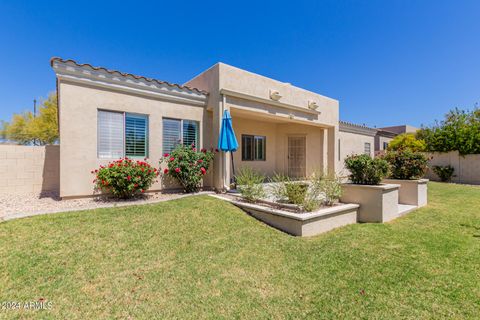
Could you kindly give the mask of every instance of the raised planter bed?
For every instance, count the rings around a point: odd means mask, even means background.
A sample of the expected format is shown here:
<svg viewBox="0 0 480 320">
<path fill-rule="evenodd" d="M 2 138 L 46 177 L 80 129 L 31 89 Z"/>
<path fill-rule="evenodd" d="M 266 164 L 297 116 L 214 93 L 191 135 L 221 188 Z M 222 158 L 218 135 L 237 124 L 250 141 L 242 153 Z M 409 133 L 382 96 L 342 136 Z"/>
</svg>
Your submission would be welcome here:
<svg viewBox="0 0 480 320">
<path fill-rule="evenodd" d="M 387 184 L 400 184 L 399 195 L 399 203 L 402 204 L 413 205 L 419 207 L 427 205 L 427 187 L 428 179 L 408 180 L 390 179 L 386 179 L 382 181 Z"/>
<path fill-rule="evenodd" d="M 271 206 L 262 205 L 262 203 L 255 204 L 234 200 L 228 197 L 216 196 L 221 199 L 228 201 L 242 209 L 254 217 L 273 227 L 283 231 L 292 235 L 305 237 L 310 236 L 314 236 L 348 224 L 353 224 L 357 222 L 357 211 L 359 206 L 355 204 L 340 204 L 330 207 L 324 207 L 313 212 L 303 213 L 298 213 L 289 211 L 279 208 L 275 208 Z M 263 202 L 263 204 L 268 204 L 268 202 Z"/>
<path fill-rule="evenodd" d="M 399 192 L 400 184 L 365 185 L 348 183 L 346 184 L 342 184 L 343 193 L 340 199 L 341 202 L 348 203 L 355 203 L 360 205 L 358 212 L 358 222 L 386 222 L 396 218 L 402 215 L 398 202 L 399 198 Z"/>
</svg>

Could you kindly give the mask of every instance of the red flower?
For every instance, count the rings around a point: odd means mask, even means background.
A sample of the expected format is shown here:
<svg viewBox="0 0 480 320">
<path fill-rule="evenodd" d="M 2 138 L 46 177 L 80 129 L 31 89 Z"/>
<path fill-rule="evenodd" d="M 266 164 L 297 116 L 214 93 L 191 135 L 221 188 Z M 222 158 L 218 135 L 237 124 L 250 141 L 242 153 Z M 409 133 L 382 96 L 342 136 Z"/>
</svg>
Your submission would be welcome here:
<svg viewBox="0 0 480 320">
<path fill-rule="evenodd" d="M 206 153 L 207 150 L 204 148 L 203 149 L 202 147 L 201 152 Z"/>
<path fill-rule="evenodd" d="M 164 170 L 164 174 L 167 174 L 169 170 L 170 169 L 166 168 Z"/>
<path fill-rule="evenodd" d="M 131 180 L 131 176 L 129 176 L 131 175 L 127 176 L 127 180 L 130 181 Z"/>
<path fill-rule="evenodd" d="M 135 188 L 139 186 L 138 185 L 137 182 L 134 186 Z"/>
<path fill-rule="evenodd" d="M 193 148 L 193 151 L 196 152 L 196 148 Z"/>
<path fill-rule="evenodd" d="M 178 168 L 175 168 L 175 172 L 178 173 L 180 172 L 180 168 L 176 167 Z"/>
<path fill-rule="evenodd" d="M 99 170 L 95 170 L 95 173 L 99 172 L 97 171 Z"/>
<path fill-rule="evenodd" d="M 219 149 L 217 148 L 216 147 L 215 152 L 219 152 Z"/>
<path fill-rule="evenodd" d="M 164 156 L 165 157 L 169 157 L 169 153 L 165 153 Z"/>
<path fill-rule="evenodd" d="M 201 163 L 203 163 L 203 161 L 204 160 L 200 159 L 196 162 Z"/>
<path fill-rule="evenodd" d="M 145 191 L 146 190 L 142 189 L 141 192 L 144 193 Z"/>
<path fill-rule="evenodd" d="M 170 161 L 174 161 L 175 159 L 176 158 L 172 157 L 171 156 Z"/>
<path fill-rule="evenodd" d="M 206 174 L 206 169 L 203 167 L 201 167 L 200 170 L 203 176 L 204 175 Z"/>
</svg>

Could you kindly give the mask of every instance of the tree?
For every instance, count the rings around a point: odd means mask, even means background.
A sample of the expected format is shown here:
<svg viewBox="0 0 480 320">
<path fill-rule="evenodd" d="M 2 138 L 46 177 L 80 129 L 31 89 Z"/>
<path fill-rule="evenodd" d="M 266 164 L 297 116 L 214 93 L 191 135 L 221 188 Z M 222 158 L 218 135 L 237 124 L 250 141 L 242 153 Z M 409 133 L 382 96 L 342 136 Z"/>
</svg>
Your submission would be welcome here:
<svg viewBox="0 0 480 320">
<path fill-rule="evenodd" d="M 475 109 L 472 111 L 467 111 L 456 108 L 446 114 L 444 120 L 439 122 L 437 120 L 434 125 L 430 127 L 423 127 L 417 134 L 417 138 L 423 139 L 426 143 L 427 151 L 435 152 L 446 152 L 458 150 L 461 155 L 472 154 L 480 154 L 480 109 Z"/>
<path fill-rule="evenodd" d="M 409 150 L 414 152 L 421 151 L 425 151 L 426 147 L 425 141 L 421 139 L 416 138 L 415 134 L 411 133 L 404 133 L 396 136 L 393 140 L 389 142 L 387 149 L 390 151 Z"/>
<path fill-rule="evenodd" d="M 56 93 L 51 93 L 47 99 L 42 101 L 39 109 L 38 116 L 34 117 L 33 113 L 29 111 L 13 115 L 11 122 L 3 122 L 2 127 L 0 132 L 2 137 L 7 140 L 14 141 L 20 144 L 28 145 L 33 143 L 43 145 L 55 143 L 58 139 L 58 119 L 57 114 L 58 110 L 57 103 L 57 97 Z"/>
</svg>

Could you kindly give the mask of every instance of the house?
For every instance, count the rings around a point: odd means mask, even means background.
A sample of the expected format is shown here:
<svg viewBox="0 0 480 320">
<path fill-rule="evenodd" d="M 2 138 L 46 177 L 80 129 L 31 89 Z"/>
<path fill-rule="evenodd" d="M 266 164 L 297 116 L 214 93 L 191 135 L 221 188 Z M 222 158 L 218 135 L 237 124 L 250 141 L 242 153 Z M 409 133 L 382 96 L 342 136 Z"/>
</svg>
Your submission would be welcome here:
<svg viewBox="0 0 480 320">
<path fill-rule="evenodd" d="M 339 174 L 343 169 L 343 159 L 350 153 L 365 153 L 374 156 L 375 136 L 379 130 L 339 121 L 339 104 L 337 100 L 222 63 L 218 63 L 182 85 L 80 63 L 59 58 L 51 58 L 51 65 L 56 75 L 59 112 L 60 150 L 60 197 L 65 198 L 90 196 L 94 193 L 91 170 L 124 156 L 141 159 L 147 158 L 155 166 L 164 153 L 168 153 L 179 143 L 194 144 L 200 148 L 216 148 L 224 110 L 229 110 L 233 120 L 233 125 L 240 147 L 233 155 L 236 168 L 250 166 L 268 175 L 278 172 L 297 178 L 305 177 L 317 170 Z M 215 157 L 212 168 L 204 180 L 204 187 L 219 189 L 228 189 L 233 176 L 230 153 L 219 152 Z M 164 181 L 160 181 L 152 186 L 152 191 L 175 187 Z"/>
<path fill-rule="evenodd" d="M 60 197 L 65 198 L 92 195 L 93 189 L 91 170 L 123 156 L 134 158 L 147 158 L 154 164 L 163 154 L 171 151 L 177 143 L 194 144 L 200 147 L 211 148 L 217 144 L 223 111 L 229 109 L 240 148 L 233 156 L 237 167 L 250 166 L 269 174 L 282 172 L 293 177 L 304 177 L 316 170 L 324 170 L 332 173 L 336 172 L 339 128 L 339 101 L 297 87 L 224 64 L 219 63 L 182 85 L 166 82 L 53 57 L 51 65 L 56 74 L 59 109 L 60 153 Z M 221 152 L 215 157 L 213 168 L 204 181 L 204 186 L 219 189 L 228 188 L 232 177 L 230 154 Z M 159 182 L 152 186 L 152 190 L 159 190 L 168 186 Z"/>
</svg>

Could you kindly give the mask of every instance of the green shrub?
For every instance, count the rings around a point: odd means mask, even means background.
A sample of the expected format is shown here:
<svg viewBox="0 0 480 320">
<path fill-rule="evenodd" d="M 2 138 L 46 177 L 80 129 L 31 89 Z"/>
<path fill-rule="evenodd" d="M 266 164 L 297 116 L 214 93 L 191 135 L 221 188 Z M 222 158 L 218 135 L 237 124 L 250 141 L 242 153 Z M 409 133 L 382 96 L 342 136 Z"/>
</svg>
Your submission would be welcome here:
<svg viewBox="0 0 480 320">
<path fill-rule="evenodd" d="M 179 145 L 169 154 L 168 153 L 164 154 L 160 161 L 160 164 L 165 163 L 168 167 L 164 169 L 164 173 L 178 181 L 183 188 L 185 192 L 189 193 L 192 192 L 197 192 L 200 188 L 203 177 L 207 172 L 215 154 L 202 148 L 199 152 L 193 144 L 189 146 Z"/>
<path fill-rule="evenodd" d="M 309 185 L 306 183 L 293 180 L 289 177 L 285 175 L 276 173 L 269 181 L 273 184 L 269 188 L 270 193 L 275 197 L 277 201 L 285 201 L 292 204 L 301 205 L 306 197 Z"/>
<path fill-rule="evenodd" d="M 433 171 L 435 172 L 442 182 L 449 182 L 451 181 L 453 176 L 454 176 L 454 169 L 452 166 L 448 165 L 446 166 L 435 166 L 433 167 Z"/>
<path fill-rule="evenodd" d="M 323 198 L 322 203 L 327 206 L 331 206 L 337 202 L 340 198 L 342 194 L 342 191 L 340 178 L 335 175 L 319 173 L 318 172 L 313 174 L 311 178 L 312 190 L 311 193 L 315 194 L 319 197 Z"/>
<path fill-rule="evenodd" d="M 424 154 L 417 152 L 413 152 L 409 149 L 393 152 L 388 152 L 383 159 L 387 160 L 390 165 L 391 173 L 390 171 L 390 176 L 395 179 L 418 179 L 423 177 L 426 172 L 427 168 L 428 159 Z"/>
<path fill-rule="evenodd" d="M 360 184 L 375 185 L 380 183 L 384 177 L 388 175 L 389 170 L 389 166 L 387 161 L 383 159 L 379 158 L 372 159 L 369 155 L 361 154 L 363 155 L 354 155 L 348 156 L 345 160 L 345 165 L 347 169 L 351 172 L 350 177 L 352 183 L 356 184 Z"/>
<path fill-rule="evenodd" d="M 292 180 L 287 176 L 279 174 L 275 174 L 271 179 L 272 184 L 270 187 L 270 191 L 278 201 L 285 201 L 297 205 L 305 211 L 309 212 L 319 208 L 322 204 L 330 206 L 337 202 L 341 195 L 341 183 L 339 178 L 335 176 L 314 173 L 309 179 L 308 183 L 301 182 Z"/>
<path fill-rule="evenodd" d="M 111 162 L 106 166 L 100 166 L 100 168 L 90 172 L 96 176 L 94 180 L 95 189 L 107 194 L 110 194 L 117 198 L 125 199 L 134 197 L 137 194 L 142 193 L 149 189 L 159 173 L 157 169 L 150 166 L 147 162 L 141 161 L 134 161 L 128 158 L 123 158 L 119 160 Z"/>
<path fill-rule="evenodd" d="M 307 193 L 309 185 L 305 183 L 297 182 L 290 182 L 285 185 L 286 191 L 286 195 L 288 199 L 289 203 L 295 204 L 297 205 L 301 205 L 304 203 Z"/>
<path fill-rule="evenodd" d="M 239 191 L 244 199 L 249 202 L 255 202 L 264 197 L 265 197 L 265 192 L 263 187 L 263 183 L 265 179 L 265 176 L 249 167 L 242 167 L 235 176 Z"/>
</svg>

